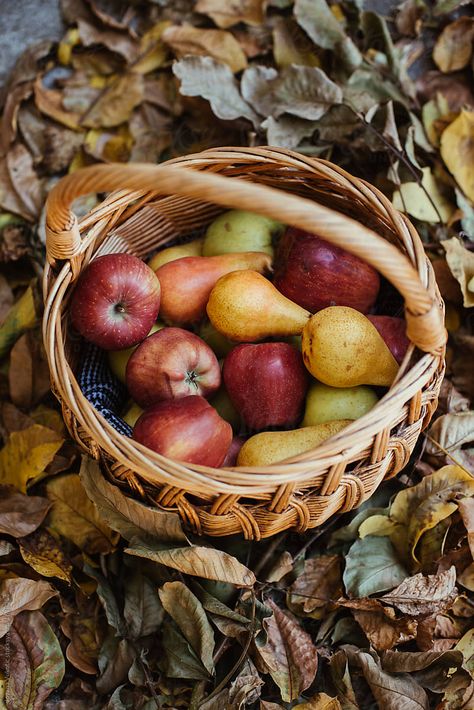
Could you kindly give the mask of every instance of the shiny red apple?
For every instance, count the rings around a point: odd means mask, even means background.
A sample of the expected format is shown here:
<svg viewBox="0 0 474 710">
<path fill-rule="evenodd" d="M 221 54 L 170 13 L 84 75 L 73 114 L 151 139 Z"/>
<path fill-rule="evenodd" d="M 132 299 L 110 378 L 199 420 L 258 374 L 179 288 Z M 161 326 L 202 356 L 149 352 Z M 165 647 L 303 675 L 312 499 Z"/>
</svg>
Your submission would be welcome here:
<svg viewBox="0 0 474 710">
<path fill-rule="evenodd" d="M 261 429 L 273 426 L 294 426 L 301 414 L 308 385 L 308 375 L 300 352 L 287 343 L 271 342 L 272 343 L 244 344 L 235 347 L 226 357 L 223 368 L 223 377 L 229 397 L 246 424 L 251 429 Z"/>
<path fill-rule="evenodd" d="M 133 353 L 127 363 L 126 372 L 126 384 L 132 399 L 144 408 L 163 400 L 172 399 L 194 395 L 209 396 L 218 390 L 221 383 L 221 370 L 216 356 L 210 347 L 200 338 L 192 332 L 177 327 L 166 327 L 145 339 Z"/>
<path fill-rule="evenodd" d="M 380 279 L 377 271 L 367 263 L 343 249 L 333 245 L 316 235 L 293 227 L 288 227 L 280 243 L 276 259 L 274 284 L 282 294 L 299 305 L 314 313 L 330 306 L 349 306 L 364 313 L 368 312 L 376 300 L 380 286 Z"/>
<path fill-rule="evenodd" d="M 160 402 L 144 412 L 137 421 L 133 430 L 133 438 L 137 441 L 158 453 L 173 459 L 194 464 L 217 467 L 222 465 L 232 442 L 232 427 L 220 417 L 215 409 L 202 397 L 196 395 L 177 399 L 172 399 Z"/>
<path fill-rule="evenodd" d="M 406 334 L 406 321 L 401 318 L 382 315 L 369 315 L 368 318 L 377 329 L 379 333 L 386 343 L 396 361 L 400 364 L 404 358 L 410 342 Z"/>
<path fill-rule="evenodd" d="M 157 317 L 160 304 L 160 284 L 154 272 L 139 258 L 129 254 L 112 254 L 99 257 L 90 262 L 80 277 L 71 299 L 70 313 L 73 326 L 87 340 L 106 350 L 118 350 L 128 348 L 142 341 L 148 334 Z"/>
</svg>

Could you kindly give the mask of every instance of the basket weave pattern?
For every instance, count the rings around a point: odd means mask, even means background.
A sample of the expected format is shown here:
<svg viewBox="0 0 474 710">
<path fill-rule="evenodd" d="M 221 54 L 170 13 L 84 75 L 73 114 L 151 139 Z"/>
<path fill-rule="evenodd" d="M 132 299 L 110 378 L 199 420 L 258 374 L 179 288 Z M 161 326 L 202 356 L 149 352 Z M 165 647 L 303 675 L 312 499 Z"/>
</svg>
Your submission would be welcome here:
<svg viewBox="0 0 474 710">
<path fill-rule="evenodd" d="M 261 539 L 290 528 L 301 532 L 317 526 L 336 513 L 349 511 L 368 498 L 384 479 L 394 476 L 406 465 L 422 429 L 427 426 L 435 409 L 443 374 L 446 333 L 443 324 L 443 307 L 430 265 L 414 227 L 378 190 L 330 163 L 271 148 L 222 148 L 173 160 L 159 166 L 143 165 L 104 165 L 87 168 L 64 178 L 50 193 L 47 206 L 47 263 L 44 282 L 45 311 L 43 329 L 53 388 L 62 405 L 65 422 L 72 436 L 93 457 L 102 461 L 109 476 L 118 485 L 160 509 L 173 510 L 197 533 L 220 536 L 242 533 L 248 539 Z M 251 210 L 312 231 L 360 256 L 380 271 L 404 296 L 408 335 L 412 342 L 392 388 L 369 413 L 314 450 L 270 467 L 218 469 L 180 463 L 161 456 L 117 433 L 83 396 L 74 375 L 74 342 L 69 329 L 68 304 L 74 283 L 91 258 L 101 254 L 126 251 L 142 257 L 174 239 L 197 232 L 227 207 Z M 111 194 L 79 223 L 69 209 L 75 197 L 94 191 Z"/>
</svg>

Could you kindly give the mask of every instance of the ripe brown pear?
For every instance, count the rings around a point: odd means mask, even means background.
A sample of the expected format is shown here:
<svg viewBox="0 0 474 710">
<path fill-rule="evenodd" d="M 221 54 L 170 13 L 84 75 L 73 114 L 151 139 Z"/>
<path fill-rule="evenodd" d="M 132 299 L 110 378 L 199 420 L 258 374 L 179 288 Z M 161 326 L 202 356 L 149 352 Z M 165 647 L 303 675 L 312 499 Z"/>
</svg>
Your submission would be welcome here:
<svg viewBox="0 0 474 710">
<path fill-rule="evenodd" d="M 267 278 L 253 270 L 243 270 L 230 273 L 220 278 L 211 292 L 207 306 L 208 317 L 216 329 L 228 338 L 238 342 L 254 342 L 270 337 L 297 335 L 301 333 L 311 314 L 282 295 Z"/>
<path fill-rule="evenodd" d="M 341 306 L 332 306 L 318 312 L 309 319 L 303 330 L 302 341 L 302 351 L 305 365 L 314 377 L 325 384 L 334 387 L 352 387 L 360 385 L 369 385 L 390 386 L 398 372 L 399 366 L 386 344 L 375 327 L 366 316 L 353 308 Z"/>
<path fill-rule="evenodd" d="M 325 440 L 336 434 L 349 424 L 351 420 L 336 420 L 312 426 L 286 431 L 264 432 L 254 435 L 245 442 L 240 450 L 237 460 L 237 466 L 268 466 L 293 457 L 317 447 Z"/>
<path fill-rule="evenodd" d="M 161 285 L 162 296 L 160 308 L 160 317 L 166 322 L 172 324 L 189 324 L 197 322 L 204 317 L 209 296 L 216 282 L 224 275 L 234 271 L 252 269 L 258 272 L 268 272 L 271 268 L 271 258 L 268 254 L 261 252 L 240 252 L 207 257 L 201 256 L 180 258 L 163 265 L 155 272 Z"/>
</svg>

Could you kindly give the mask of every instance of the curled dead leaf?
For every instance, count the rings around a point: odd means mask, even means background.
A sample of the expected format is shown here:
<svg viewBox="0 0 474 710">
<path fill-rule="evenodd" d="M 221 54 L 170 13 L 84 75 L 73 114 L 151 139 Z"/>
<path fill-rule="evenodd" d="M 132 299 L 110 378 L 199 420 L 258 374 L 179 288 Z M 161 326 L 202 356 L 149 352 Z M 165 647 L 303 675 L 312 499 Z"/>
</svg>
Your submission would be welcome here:
<svg viewBox="0 0 474 710">
<path fill-rule="evenodd" d="M 463 16 L 448 24 L 442 31 L 437 40 L 433 50 L 433 60 L 441 71 L 446 73 L 460 70 L 467 66 L 470 60 L 473 51 L 474 31 L 474 19 L 471 17 Z"/>
<path fill-rule="evenodd" d="M 474 110 L 462 109 L 459 115 L 443 132 L 441 138 L 441 155 L 447 167 L 454 177 L 462 190 L 471 201 L 474 201 Z"/>
<path fill-rule="evenodd" d="M 10 627 L 16 615 L 21 612 L 27 610 L 35 610 L 39 609 L 51 598 L 57 595 L 57 591 L 47 582 L 43 580 L 35 580 L 17 577 L 3 580 L 0 586 L 0 638 L 6 634 Z"/>
<path fill-rule="evenodd" d="M 403 613 L 415 617 L 444 612 L 452 605 L 457 593 L 456 586 L 456 570 L 453 565 L 447 570 L 434 575 L 417 574 L 405 580 L 395 589 L 381 597 L 384 603 L 397 607 Z"/>
<path fill-rule="evenodd" d="M 309 615 L 313 618 L 321 618 L 327 610 L 328 603 L 337 599 L 341 596 L 343 589 L 341 571 L 341 557 L 334 555 L 328 556 L 324 555 L 305 560 L 304 571 L 289 588 L 287 602 L 290 609 L 298 614 Z"/>
<path fill-rule="evenodd" d="M 47 577 L 56 577 L 71 584 L 72 578 L 72 566 L 70 562 L 54 537 L 45 529 L 41 528 L 27 536 L 19 539 L 20 548 L 20 552 L 25 562 L 41 575 Z"/>
<path fill-rule="evenodd" d="M 227 28 L 240 22 L 243 22 L 252 25 L 258 25 L 262 23 L 264 18 L 263 11 L 264 0 L 234 0 L 230 3 L 224 3 L 220 0 L 198 0 L 194 11 L 205 14 L 212 18 L 217 25 L 222 28 Z"/>
<path fill-rule="evenodd" d="M 474 306 L 474 285 L 473 281 L 474 275 L 474 253 L 465 248 L 455 236 L 450 239 L 441 242 L 446 252 L 446 260 L 453 276 L 459 283 L 463 297 L 463 302 L 465 307 L 470 307 Z"/>
<path fill-rule="evenodd" d="M 187 55 L 210 56 L 217 61 L 228 65 L 233 72 L 237 73 L 247 66 L 247 59 L 240 45 L 231 33 L 224 30 L 204 29 L 186 25 L 168 27 L 163 33 L 162 38 L 164 43 L 171 47 L 177 57 L 181 58 Z"/>
<path fill-rule="evenodd" d="M 36 530 L 43 521 L 51 507 L 51 503 L 45 498 L 37 496 L 27 496 L 20 493 L 15 489 L 5 486 L 0 486 L 0 532 L 12 536 L 16 538 L 25 536 Z"/>
</svg>

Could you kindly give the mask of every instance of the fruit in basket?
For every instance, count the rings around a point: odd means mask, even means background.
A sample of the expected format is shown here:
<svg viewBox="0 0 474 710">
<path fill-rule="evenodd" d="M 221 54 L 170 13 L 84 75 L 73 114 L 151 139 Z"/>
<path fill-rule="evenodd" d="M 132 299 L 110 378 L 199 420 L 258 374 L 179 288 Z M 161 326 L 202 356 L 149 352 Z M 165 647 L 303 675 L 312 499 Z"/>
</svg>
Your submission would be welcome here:
<svg viewBox="0 0 474 710">
<path fill-rule="evenodd" d="M 144 408 L 162 400 L 175 399 L 195 395 L 206 397 L 216 392 L 221 383 L 221 372 L 219 362 L 210 347 L 200 338 L 192 332 L 177 327 L 167 327 L 145 339 L 136 349 L 128 361 L 126 371 L 126 383 L 130 394 L 134 401 Z"/>
<path fill-rule="evenodd" d="M 224 360 L 223 379 L 230 399 L 248 427 L 257 430 L 272 426 L 294 426 L 301 415 L 308 383 L 308 376 L 300 353 L 289 344 L 280 342 L 271 343 L 243 344 L 235 347 Z"/>
<path fill-rule="evenodd" d="M 111 370 L 122 383 L 126 382 L 125 374 L 126 372 L 126 366 L 130 357 L 138 346 L 138 345 L 122 350 L 112 350 L 107 353 L 109 366 Z M 158 331 L 164 327 L 163 323 L 158 322 L 153 324 L 153 325 L 149 332 L 147 337 Z"/>
<path fill-rule="evenodd" d="M 221 386 L 219 390 L 209 399 L 210 403 L 224 420 L 230 423 L 235 432 L 241 431 L 242 419 L 232 402 L 227 391 L 224 386 Z"/>
<path fill-rule="evenodd" d="M 209 320 L 204 320 L 199 329 L 199 335 L 212 349 L 218 357 L 225 357 L 232 349 L 236 343 L 232 342 L 218 331 Z"/>
<path fill-rule="evenodd" d="M 157 318 L 160 305 L 160 283 L 154 272 L 140 259 L 132 255 L 119 253 L 101 256 L 91 261 L 82 274 L 72 295 L 70 309 L 71 320 L 73 325 L 85 339 L 106 350 L 117 350 L 127 348 L 137 344 L 146 337 Z"/>
<path fill-rule="evenodd" d="M 258 272 L 268 272 L 271 267 L 271 257 L 267 254 L 259 252 L 238 253 L 207 257 L 185 257 L 166 264 L 158 269 L 156 273 L 161 285 L 162 293 L 160 316 L 167 322 L 173 324 L 190 324 L 201 320 L 205 315 L 207 301 L 212 290 L 219 278 L 230 272 L 247 269 L 253 269 Z"/>
<path fill-rule="evenodd" d="M 275 261 L 275 285 L 285 296 L 313 313 L 332 305 L 350 306 L 364 313 L 368 312 L 375 302 L 380 288 L 380 279 L 377 271 L 370 265 L 358 257 L 341 248 L 330 243 L 316 235 L 290 226 L 286 231 L 281 240 Z"/>
<path fill-rule="evenodd" d="M 271 337 L 298 335 L 312 314 L 285 297 L 273 286 L 270 281 L 255 271 L 247 270 L 233 272 L 221 277 L 212 290 L 207 305 L 207 314 L 214 327 L 229 339 L 239 342 L 252 342 Z"/>
<path fill-rule="evenodd" d="M 146 410 L 136 423 L 133 432 L 133 438 L 140 443 L 158 453 L 173 459 L 194 464 L 216 467 L 221 466 L 232 443 L 232 427 L 221 418 L 213 407 L 202 397 L 196 395 L 163 401 Z"/>
<path fill-rule="evenodd" d="M 217 217 L 207 228 L 202 253 L 206 256 L 212 256 L 226 253 L 256 251 L 265 252 L 272 257 L 274 252 L 274 243 L 284 230 L 283 224 L 271 218 L 251 212 L 240 210 L 230 210 Z"/>
<path fill-rule="evenodd" d="M 242 447 L 246 440 L 244 437 L 238 436 L 234 436 L 231 443 L 230 447 L 224 460 L 221 466 L 230 467 L 235 466 L 237 461 L 238 455 Z"/>
<path fill-rule="evenodd" d="M 369 315 L 368 318 L 376 328 L 390 350 L 396 361 L 401 364 L 408 348 L 410 342 L 406 334 L 406 321 L 401 318 L 382 315 Z"/>
<path fill-rule="evenodd" d="M 132 403 L 127 410 L 123 416 L 123 420 L 133 428 L 139 417 L 143 414 L 144 410 L 136 403 Z"/>
<path fill-rule="evenodd" d="M 246 441 L 240 450 L 237 460 L 237 466 L 267 466 L 293 457 L 317 447 L 327 439 L 338 433 L 349 424 L 351 420 L 336 420 L 316 425 L 287 431 L 267 432 L 262 432 L 253 436 Z"/>
<path fill-rule="evenodd" d="M 387 386 L 391 385 L 399 369 L 398 364 L 376 328 L 366 316 L 353 308 L 342 306 L 333 306 L 318 312 L 309 319 L 303 330 L 302 339 L 302 351 L 305 364 L 314 377 L 325 384 L 335 387 L 353 387 L 361 384 Z"/>
<path fill-rule="evenodd" d="M 361 385 L 355 387 L 343 388 L 333 387 L 314 381 L 310 385 L 306 399 L 305 411 L 302 423 L 303 427 L 311 426 L 328 421 L 344 419 L 355 420 L 367 413 L 377 403 L 378 398 L 374 390 L 367 386 Z"/>
<path fill-rule="evenodd" d="M 202 254 L 203 238 L 201 238 L 182 244 L 168 247 L 156 253 L 149 259 L 148 264 L 151 269 L 155 271 L 160 267 L 165 264 L 180 258 L 191 256 L 198 256 Z"/>
</svg>

